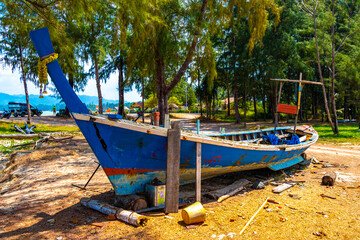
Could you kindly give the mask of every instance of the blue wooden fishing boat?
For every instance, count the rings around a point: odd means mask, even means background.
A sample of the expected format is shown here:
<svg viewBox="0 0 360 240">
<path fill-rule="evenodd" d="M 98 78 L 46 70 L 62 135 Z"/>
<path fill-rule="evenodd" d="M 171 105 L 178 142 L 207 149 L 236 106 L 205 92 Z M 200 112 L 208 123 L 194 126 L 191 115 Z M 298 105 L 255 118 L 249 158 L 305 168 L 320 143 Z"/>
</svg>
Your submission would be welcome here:
<svg viewBox="0 0 360 240">
<path fill-rule="evenodd" d="M 116 194 L 122 195 L 143 192 L 145 184 L 149 183 L 155 178 L 165 182 L 166 175 L 167 143 L 167 129 L 155 126 L 142 124 L 120 119 L 109 119 L 105 117 L 90 115 L 88 110 L 71 88 L 62 71 L 57 60 L 47 63 L 48 73 L 66 104 L 77 124 L 99 161 L 115 190 Z M 301 140 L 299 144 L 291 145 L 284 144 L 278 145 L 265 144 L 264 136 L 276 136 L 281 139 L 290 139 L 292 135 L 290 127 L 280 127 L 275 129 L 271 129 L 232 133 L 207 135 L 202 135 L 181 131 L 180 173 L 180 183 L 183 184 L 195 181 L 196 143 L 201 143 L 202 179 L 209 178 L 225 173 L 264 168 L 279 170 L 293 165 L 303 161 L 302 153 L 318 140 L 318 134 L 310 128 L 305 131 L 297 133 Z M 47 28 L 30 32 L 30 36 L 41 60 L 53 55 L 54 51 Z"/>
</svg>

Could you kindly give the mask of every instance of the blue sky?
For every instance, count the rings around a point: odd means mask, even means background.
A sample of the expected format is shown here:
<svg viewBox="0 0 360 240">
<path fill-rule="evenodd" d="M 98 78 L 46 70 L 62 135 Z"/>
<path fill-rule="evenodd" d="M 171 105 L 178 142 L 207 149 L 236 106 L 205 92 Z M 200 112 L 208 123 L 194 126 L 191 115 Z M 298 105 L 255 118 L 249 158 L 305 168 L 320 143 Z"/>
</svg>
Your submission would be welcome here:
<svg viewBox="0 0 360 240">
<path fill-rule="evenodd" d="M 13 73 L 9 67 L 0 66 L 0 92 L 9 94 L 13 95 L 18 94 L 24 94 L 24 89 L 23 84 L 20 80 L 20 73 L 17 71 Z M 117 74 L 112 74 L 106 84 L 102 83 L 101 89 L 104 99 L 118 100 L 118 93 L 117 86 L 118 88 L 117 79 Z M 96 84 L 95 79 L 90 79 L 84 91 L 76 94 L 82 95 L 97 96 Z M 133 91 L 125 93 L 125 101 L 131 102 L 141 101 L 141 97 L 135 89 Z M 28 88 L 29 94 L 33 94 L 38 95 L 39 91 L 32 82 L 28 83 Z M 48 91 L 49 95 L 52 93 Z M 50 84 L 52 84 L 50 79 Z"/>
</svg>

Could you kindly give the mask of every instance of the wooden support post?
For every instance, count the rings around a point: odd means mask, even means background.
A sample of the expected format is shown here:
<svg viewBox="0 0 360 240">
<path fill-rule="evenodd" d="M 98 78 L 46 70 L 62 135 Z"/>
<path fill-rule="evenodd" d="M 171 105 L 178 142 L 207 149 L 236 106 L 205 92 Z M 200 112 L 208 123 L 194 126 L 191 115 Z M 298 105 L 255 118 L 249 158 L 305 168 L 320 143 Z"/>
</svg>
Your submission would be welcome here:
<svg viewBox="0 0 360 240">
<path fill-rule="evenodd" d="M 299 111 L 301 99 L 302 85 L 302 73 L 300 73 L 299 86 L 298 92 L 297 107 L 297 113 L 295 118 L 294 131 L 294 135 L 296 135 L 296 129 L 298 118 Z"/>
<path fill-rule="evenodd" d="M 278 120 L 277 107 L 278 103 L 277 102 L 277 94 L 278 88 L 278 84 L 276 81 L 275 88 L 275 107 L 274 105 L 275 111 L 274 110 L 275 114 L 275 117 L 274 115 L 275 119 L 275 127 L 274 129 L 276 130 L 278 124 Z"/>
<path fill-rule="evenodd" d="M 167 134 L 168 138 L 167 144 L 167 161 L 166 182 L 166 186 L 165 209 L 165 213 L 178 213 L 179 191 L 179 181 L 180 159 L 180 139 L 181 135 L 180 130 L 180 121 L 173 121 L 171 124 L 171 129 L 169 129 Z"/>
<path fill-rule="evenodd" d="M 169 114 L 165 114 L 164 128 L 170 128 L 170 123 Z"/>
<path fill-rule="evenodd" d="M 196 200 L 197 202 L 201 202 L 201 143 L 198 143 L 197 141 L 196 146 Z"/>
<path fill-rule="evenodd" d="M 275 131 L 278 124 L 279 126 L 280 116 L 280 112 L 278 112 L 278 105 L 280 104 L 281 96 L 282 88 L 284 83 L 282 82 L 280 82 L 279 93 L 278 99 L 276 104 L 277 118 L 277 123 L 275 129 Z"/>
</svg>

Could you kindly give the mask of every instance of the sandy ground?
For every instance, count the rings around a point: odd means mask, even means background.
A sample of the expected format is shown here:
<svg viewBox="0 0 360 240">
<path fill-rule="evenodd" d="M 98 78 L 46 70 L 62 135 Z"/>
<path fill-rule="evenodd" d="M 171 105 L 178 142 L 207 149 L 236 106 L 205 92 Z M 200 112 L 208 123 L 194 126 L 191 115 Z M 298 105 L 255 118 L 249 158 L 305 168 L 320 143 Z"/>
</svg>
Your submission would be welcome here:
<svg viewBox="0 0 360 240">
<path fill-rule="evenodd" d="M 316 144 L 306 151 L 308 158 L 315 157 L 321 164 L 312 164 L 303 170 L 304 166 L 296 166 L 291 171 L 275 172 L 263 170 L 230 174 L 203 181 L 202 198 L 206 213 L 206 222 L 187 230 L 180 213 L 165 215 L 161 212 L 144 214 L 150 217 L 147 227 L 137 228 L 119 221 L 108 220 L 107 216 L 79 205 L 81 197 L 89 197 L 112 203 L 114 191 L 102 170 L 97 172 L 85 191 L 75 187 L 71 184 L 83 186 L 97 165 L 95 157 L 85 140 L 81 136 L 61 143 L 44 145 L 39 149 L 18 152 L 11 157 L 9 165 L 0 178 L 0 238 L 7 239 L 171 239 L 360 239 L 360 146 L 350 145 L 326 145 Z M 253 190 L 249 188 L 244 192 L 219 203 L 204 196 L 209 191 L 222 188 L 241 178 L 246 178 L 253 182 L 258 178 L 270 178 L 305 181 L 280 195 L 272 193 L 273 186 L 268 185 L 262 190 Z M 320 186 L 321 178 L 326 171 L 334 171 L 339 175 L 335 187 Z M 244 233 L 239 236 L 241 230 L 268 196 L 280 204 L 267 203 Z M 190 203 L 194 200 L 194 185 L 190 184 L 181 187 L 182 196 Z M 324 193 L 337 199 L 324 198 L 319 195 Z M 217 126 L 213 127 L 203 124 L 211 130 L 216 130 Z M 290 194 L 300 197 L 300 199 L 292 198 Z M 101 227 L 93 225 L 97 222 Z"/>
</svg>

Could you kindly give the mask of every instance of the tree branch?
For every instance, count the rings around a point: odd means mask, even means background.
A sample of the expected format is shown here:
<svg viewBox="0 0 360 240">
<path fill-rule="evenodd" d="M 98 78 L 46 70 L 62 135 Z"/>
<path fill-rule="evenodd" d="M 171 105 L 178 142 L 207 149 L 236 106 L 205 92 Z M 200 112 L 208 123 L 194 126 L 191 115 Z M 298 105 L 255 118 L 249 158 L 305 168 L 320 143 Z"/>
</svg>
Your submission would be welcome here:
<svg viewBox="0 0 360 240">
<path fill-rule="evenodd" d="M 194 56 L 194 51 L 198 42 L 198 39 L 200 35 L 200 24 L 204 17 L 206 8 L 207 6 L 208 0 L 203 0 L 202 6 L 201 9 L 201 15 L 199 16 L 197 29 L 196 30 L 190 47 L 188 51 L 186 59 L 173 79 L 169 84 L 167 84 L 165 92 L 168 94 L 176 85 L 181 79 L 189 65 L 192 60 L 193 54 Z"/>
</svg>

